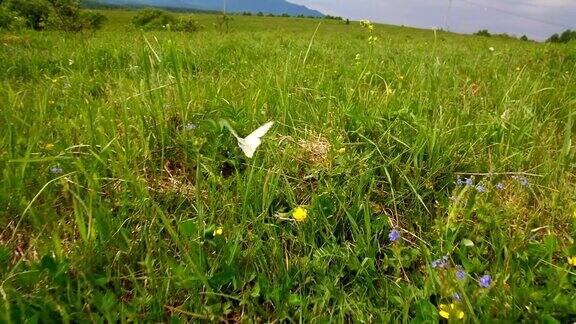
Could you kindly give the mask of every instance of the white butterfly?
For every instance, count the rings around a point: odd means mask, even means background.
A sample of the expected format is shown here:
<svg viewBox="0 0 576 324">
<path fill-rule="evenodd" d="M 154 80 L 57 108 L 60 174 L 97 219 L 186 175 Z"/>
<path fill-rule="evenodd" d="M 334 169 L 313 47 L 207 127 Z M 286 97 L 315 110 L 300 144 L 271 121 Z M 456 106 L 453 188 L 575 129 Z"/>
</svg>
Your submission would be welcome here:
<svg viewBox="0 0 576 324">
<path fill-rule="evenodd" d="M 239 137 L 235 131 L 226 120 L 220 120 L 219 126 L 228 128 L 233 135 L 237 140 L 239 146 L 248 158 L 252 158 L 256 149 L 261 143 L 261 138 L 267 133 L 274 123 L 273 121 L 268 122 L 261 126 L 250 134 L 244 138 Z"/>
</svg>

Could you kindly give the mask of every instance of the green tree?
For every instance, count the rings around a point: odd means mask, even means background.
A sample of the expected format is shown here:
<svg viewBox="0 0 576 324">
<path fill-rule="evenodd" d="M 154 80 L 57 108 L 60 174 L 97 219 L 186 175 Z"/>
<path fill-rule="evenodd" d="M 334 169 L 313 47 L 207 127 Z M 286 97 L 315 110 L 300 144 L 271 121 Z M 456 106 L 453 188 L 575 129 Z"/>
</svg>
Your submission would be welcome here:
<svg viewBox="0 0 576 324">
<path fill-rule="evenodd" d="M 555 33 L 556 34 L 554 34 L 550 37 L 548 38 L 546 42 L 553 43 L 560 43 L 560 39 L 559 35 Z"/>
<path fill-rule="evenodd" d="M 561 43 L 567 43 L 573 40 L 576 40 L 576 30 L 574 31 L 573 31 L 569 29 L 567 30 L 566 30 L 561 34 L 559 38 Z"/>
<path fill-rule="evenodd" d="M 559 34 L 554 34 L 546 40 L 546 42 L 553 43 L 567 43 L 573 40 L 576 40 L 576 30 L 574 31 L 573 31 L 569 29 L 565 30 L 562 34 L 558 35 Z"/>
</svg>

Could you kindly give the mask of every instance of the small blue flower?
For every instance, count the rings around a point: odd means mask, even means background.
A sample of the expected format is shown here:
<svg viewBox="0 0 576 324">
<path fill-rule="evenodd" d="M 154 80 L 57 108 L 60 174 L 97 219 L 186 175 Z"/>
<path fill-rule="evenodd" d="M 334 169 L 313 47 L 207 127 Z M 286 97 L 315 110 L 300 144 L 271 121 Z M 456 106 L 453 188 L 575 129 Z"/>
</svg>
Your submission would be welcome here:
<svg viewBox="0 0 576 324">
<path fill-rule="evenodd" d="M 477 191 L 481 193 L 487 192 L 486 191 L 486 187 L 482 185 L 477 185 L 476 188 Z"/>
<path fill-rule="evenodd" d="M 394 229 L 393 229 L 389 232 L 388 237 L 390 241 L 390 242 L 394 242 L 398 240 L 400 238 L 400 234 L 398 230 Z"/>
<path fill-rule="evenodd" d="M 484 275 L 479 279 L 479 283 L 480 287 L 484 288 L 488 288 L 490 285 L 492 280 L 490 275 Z"/>
<path fill-rule="evenodd" d="M 528 187 L 530 184 L 528 180 L 525 178 L 523 177 L 519 179 L 520 183 L 523 187 Z"/>
<path fill-rule="evenodd" d="M 466 272 L 461 268 L 459 268 L 456 272 L 455 274 L 457 279 L 461 280 L 465 279 L 466 275 Z"/>
<path fill-rule="evenodd" d="M 495 187 L 499 190 L 503 190 L 505 188 L 503 183 L 502 182 L 498 182 L 500 183 L 497 183 Z"/>
<path fill-rule="evenodd" d="M 466 178 L 465 181 L 466 185 L 471 186 L 473 185 L 473 180 L 470 178 Z"/>
<path fill-rule="evenodd" d="M 457 301 L 459 302 L 462 301 L 462 296 L 457 292 L 456 291 L 453 295 L 453 298 Z"/>
<path fill-rule="evenodd" d="M 460 178 L 458 178 L 456 182 L 457 185 L 464 185 L 466 183 L 465 180 L 464 180 Z"/>
<path fill-rule="evenodd" d="M 50 172 L 53 174 L 61 174 L 63 173 L 63 169 L 59 166 L 53 166 L 50 168 Z"/>
<path fill-rule="evenodd" d="M 187 123 L 185 126 L 186 130 L 195 130 L 197 127 L 197 125 L 191 122 Z"/>
</svg>

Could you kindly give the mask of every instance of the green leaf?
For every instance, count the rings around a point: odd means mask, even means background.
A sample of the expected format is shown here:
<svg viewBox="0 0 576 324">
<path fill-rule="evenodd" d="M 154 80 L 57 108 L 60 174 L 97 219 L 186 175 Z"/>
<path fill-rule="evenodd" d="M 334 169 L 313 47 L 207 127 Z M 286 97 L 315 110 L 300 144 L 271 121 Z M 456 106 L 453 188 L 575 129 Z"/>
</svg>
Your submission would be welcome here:
<svg viewBox="0 0 576 324">
<path fill-rule="evenodd" d="M 474 246 L 474 242 L 472 240 L 468 239 L 462 239 L 461 243 L 465 246 L 468 247 L 472 247 Z"/>
<path fill-rule="evenodd" d="M 185 237 L 190 237 L 197 233 L 197 227 L 195 221 L 191 219 L 187 220 L 185 220 L 179 223 L 179 229 L 181 234 Z"/>
<path fill-rule="evenodd" d="M 56 272 L 57 268 L 57 263 L 51 255 L 45 255 L 42 259 L 40 264 L 41 268 L 47 270 L 52 273 Z"/>
<path fill-rule="evenodd" d="M 435 306 L 428 300 L 421 300 L 416 306 L 416 315 L 414 319 L 413 323 L 438 323 L 439 318 L 438 317 L 438 312 Z"/>
</svg>

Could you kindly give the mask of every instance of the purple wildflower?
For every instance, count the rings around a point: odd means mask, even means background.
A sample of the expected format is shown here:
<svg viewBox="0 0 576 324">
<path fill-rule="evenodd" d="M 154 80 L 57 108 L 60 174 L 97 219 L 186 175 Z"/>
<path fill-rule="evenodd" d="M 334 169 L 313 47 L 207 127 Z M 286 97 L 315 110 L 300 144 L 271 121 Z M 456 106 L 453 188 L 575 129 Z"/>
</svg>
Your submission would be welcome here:
<svg viewBox="0 0 576 324">
<path fill-rule="evenodd" d="M 472 186 L 473 184 L 473 180 L 470 178 L 458 178 L 456 182 L 457 185 L 465 185 Z"/>
<path fill-rule="evenodd" d="M 498 182 L 500 183 L 497 183 L 495 187 L 499 190 L 503 190 L 504 188 L 504 184 L 502 182 Z"/>
<path fill-rule="evenodd" d="M 390 242 L 394 242 L 398 240 L 400 238 L 400 234 L 398 230 L 397 229 L 393 229 L 389 232 L 388 237 L 390 241 Z"/>
<path fill-rule="evenodd" d="M 193 130 L 197 128 L 197 125 L 191 122 L 187 123 L 185 126 L 186 130 Z"/>
<path fill-rule="evenodd" d="M 50 172 L 53 174 L 61 174 L 63 173 L 63 169 L 59 166 L 53 166 L 50 168 Z"/>
<path fill-rule="evenodd" d="M 523 187 L 528 187 L 530 183 L 529 182 L 527 179 L 522 177 L 522 178 L 519 179 L 520 183 Z"/>
<path fill-rule="evenodd" d="M 447 255 L 435 260 L 433 260 L 431 264 L 432 268 L 438 268 L 442 269 L 447 267 L 449 258 L 448 255 Z"/>
<path fill-rule="evenodd" d="M 459 268 L 456 272 L 455 274 L 457 279 L 461 280 L 465 279 L 466 275 L 466 272 L 461 268 Z"/>
<path fill-rule="evenodd" d="M 490 275 L 484 275 L 479 279 L 479 283 L 480 287 L 484 288 L 488 288 L 490 285 L 492 280 Z"/>
<path fill-rule="evenodd" d="M 460 293 L 456 292 L 453 294 L 453 298 L 457 301 L 459 302 L 462 301 L 462 295 L 461 297 Z"/>
<path fill-rule="evenodd" d="M 476 188 L 476 190 L 481 193 L 487 192 L 486 191 L 486 187 L 480 184 L 481 185 L 477 185 Z"/>
</svg>

